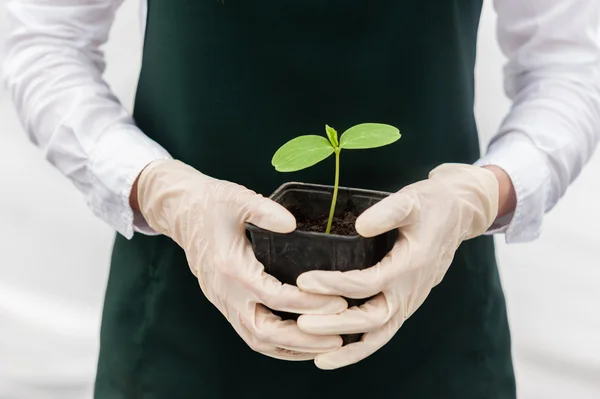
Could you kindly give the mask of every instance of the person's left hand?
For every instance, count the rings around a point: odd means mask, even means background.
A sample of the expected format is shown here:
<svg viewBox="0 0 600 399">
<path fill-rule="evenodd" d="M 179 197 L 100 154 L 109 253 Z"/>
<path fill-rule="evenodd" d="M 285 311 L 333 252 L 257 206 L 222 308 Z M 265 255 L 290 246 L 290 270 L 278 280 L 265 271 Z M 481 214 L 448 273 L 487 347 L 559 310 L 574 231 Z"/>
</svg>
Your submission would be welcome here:
<svg viewBox="0 0 600 399">
<path fill-rule="evenodd" d="M 383 347 L 396 333 L 405 321 L 420 307 L 434 287 L 441 282 L 453 259 L 455 252 L 462 241 L 481 235 L 491 226 L 498 212 L 499 186 L 494 173 L 481 167 L 459 164 L 444 164 L 433 170 L 428 179 L 408 186 L 384 199 L 360 215 L 356 222 L 356 230 L 361 236 L 370 237 L 395 229 L 399 229 L 398 239 L 393 248 L 382 261 L 368 269 L 344 272 L 322 271 L 313 271 L 302 274 L 297 280 L 297 286 L 305 292 L 328 295 L 337 295 L 349 298 L 366 298 L 377 295 L 360 307 L 353 307 L 335 315 L 301 315 L 297 321 L 299 328 L 308 333 L 325 335 L 365 333 L 360 341 L 320 355 L 315 358 L 316 366 L 321 369 L 337 369 L 360 361 Z"/>
</svg>

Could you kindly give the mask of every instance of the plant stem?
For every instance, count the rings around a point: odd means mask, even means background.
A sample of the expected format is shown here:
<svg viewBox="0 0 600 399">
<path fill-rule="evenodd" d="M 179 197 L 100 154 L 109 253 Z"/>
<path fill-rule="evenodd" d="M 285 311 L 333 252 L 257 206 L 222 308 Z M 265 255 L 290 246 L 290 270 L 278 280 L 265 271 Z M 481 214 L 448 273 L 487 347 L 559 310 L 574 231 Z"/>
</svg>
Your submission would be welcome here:
<svg viewBox="0 0 600 399">
<path fill-rule="evenodd" d="M 326 234 L 330 233 L 334 215 L 337 199 L 339 181 L 340 165 L 340 156 L 341 148 L 335 148 L 335 179 L 334 186 L 333 195 L 328 222 L 326 230 Z"/>
</svg>

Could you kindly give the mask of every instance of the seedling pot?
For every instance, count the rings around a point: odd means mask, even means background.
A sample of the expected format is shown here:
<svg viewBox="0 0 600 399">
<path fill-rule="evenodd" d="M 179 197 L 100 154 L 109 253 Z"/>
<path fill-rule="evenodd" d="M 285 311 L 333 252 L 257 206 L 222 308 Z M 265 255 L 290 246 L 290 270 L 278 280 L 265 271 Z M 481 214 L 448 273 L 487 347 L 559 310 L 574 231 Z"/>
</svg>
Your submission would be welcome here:
<svg viewBox="0 0 600 399">
<path fill-rule="evenodd" d="M 369 268 L 381 260 L 392 248 L 397 236 L 396 230 L 374 237 L 366 238 L 359 235 L 352 228 L 352 232 L 343 235 L 335 233 L 336 223 L 341 223 L 339 217 L 350 213 L 357 216 L 390 194 L 385 192 L 343 187 L 339 187 L 332 233 L 325 234 L 326 221 L 332 203 L 333 186 L 299 183 L 294 182 L 283 184 L 269 198 L 285 207 L 299 220 L 321 220 L 320 231 L 307 231 L 305 226 L 300 224 L 294 232 L 287 234 L 276 233 L 259 228 L 251 224 L 245 225 L 256 257 L 265 266 L 265 271 L 283 283 L 295 285 L 297 279 L 302 273 L 314 270 L 345 271 Z M 350 334 L 342 337 L 345 344 L 359 341 L 363 334 Z M 349 307 L 361 305 L 370 298 L 358 299 L 347 299 Z M 297 319 L 298 315 L 276 311 L 273 312 L 284 319 Z"/>
</svg>

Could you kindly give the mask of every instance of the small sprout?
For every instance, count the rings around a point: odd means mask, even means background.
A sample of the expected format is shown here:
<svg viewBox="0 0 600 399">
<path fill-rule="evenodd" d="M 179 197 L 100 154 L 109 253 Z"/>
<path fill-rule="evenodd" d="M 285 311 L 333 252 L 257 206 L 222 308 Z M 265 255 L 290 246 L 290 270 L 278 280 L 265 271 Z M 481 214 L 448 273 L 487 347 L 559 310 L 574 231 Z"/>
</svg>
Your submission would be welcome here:
<svg viewBox="0 0 600 399">
<path fill-rule="evenodd" d="M 338 138 L 336 130 L 327 125 L 326 126 L 326 130 L 327 136 L 331 144 L 334 148 L 339 146 Z"/>
<path fill-rule="evenodd" d="M 354 126 L 345 131 L 338 140 L 338 135 L 336 129 L 326 125 L 326 137 L 314 135 L 306 135 L 297 137 L 289 141 L 278 149 L 272 159 L 272 164 L 278 172 L 293 172 L 310 167 L 329 157 L 332 153 L 336 155 L 334 189 L 327 227 L 326 234 L 330 233 L 336 204 L 339 184 L 340 158 L 341 149 L 366 149 L 380 147 L 391 144 L 401 138 L 399 130 L 390 125 L 375 123 L 362 123 Z"/>
</svg>

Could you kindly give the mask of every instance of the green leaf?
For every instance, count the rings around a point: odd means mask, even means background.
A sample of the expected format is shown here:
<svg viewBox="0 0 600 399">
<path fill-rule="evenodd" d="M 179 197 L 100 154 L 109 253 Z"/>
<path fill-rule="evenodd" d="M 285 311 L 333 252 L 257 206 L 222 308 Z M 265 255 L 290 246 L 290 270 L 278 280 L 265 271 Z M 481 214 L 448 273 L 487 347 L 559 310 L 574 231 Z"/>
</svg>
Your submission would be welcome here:
<svg viewBox="0 0 600 399">
<path fill-rule="evenodd" d="M 352 127 L 344 132 L 340 139 L 340 147 L 344 149 L 363 149 L 381 147 L 392 143 L 398 140 L 401 136 L 398 129 L 390 125 L 375 123 L 364 123 Z"/>
<path fill-rule="evenodd" d="M 327 125 L 326 126 L 326 130 L 327 136 L 329 139 L 329 140 L 334 147 L 339 147 L 338 136 L 337 131 L 333 128 Z"/>
<path fill-rule="evenodd" d="M 272 158 L 272 164 L 278 172 L 291 172 L 307 168 L 325 159 L 333 153 L 334 149 L 328 140 L 324 136 L 310 135 L 305 135 L 294 138 L 279 148 Z"/>
</svg>

